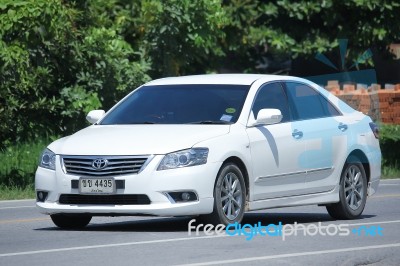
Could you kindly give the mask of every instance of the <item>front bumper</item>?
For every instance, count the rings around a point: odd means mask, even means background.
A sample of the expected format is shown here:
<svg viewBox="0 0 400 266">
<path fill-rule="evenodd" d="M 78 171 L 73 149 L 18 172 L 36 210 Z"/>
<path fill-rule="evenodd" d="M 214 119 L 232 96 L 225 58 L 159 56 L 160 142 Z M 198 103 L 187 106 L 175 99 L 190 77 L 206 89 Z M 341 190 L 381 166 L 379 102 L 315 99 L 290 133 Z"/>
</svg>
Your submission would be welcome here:
<svg viewBox="0 0 400 266">
<path fill-rule="evenodd" d="M 35 181 L 35 187 L 36 191 L 41 191 L 48 192 L 45 202 L 37 201 L 36 205 L 40 212 L 45 214 L 72 213 L 76 214 L 80 213 L 115 216 L 122 215 L 144 215 L 177 216 L 207 214 L 213 212 L 213 190 L 216 176 L 222 163 L 217 162 L 196 166 L 169 170 L 157 171 L 157 167 L 163 156 L 159 155 L 153 158 L 143 171 L 137 174 L 115 177 L 115 180 L 123 180 L 125 184 L 125 188 L 117 189 L 116 195 L 139 194 L 147 195 L 151 202 L 150 204 L 136 205 L 94 204 L 60 204 L 59 200 L 60 194 L 79 194 L 79 190 L 71 185 L 71 180 L 79 180 L 79 176 L 67 174 L 63 172 L 61 165 L 57 163 L 56 171 L 49 170 L 39 167 L 36 172 Z M 175 191 L 194 191 L 199 199 L 197 201 L 181 202 L 176 203 L 167 197 L 165 193 Z M 60 155 L 55 159 L 60 163 Z M 104 198 L 108 195 L 100 195 Z"/>
</svg>

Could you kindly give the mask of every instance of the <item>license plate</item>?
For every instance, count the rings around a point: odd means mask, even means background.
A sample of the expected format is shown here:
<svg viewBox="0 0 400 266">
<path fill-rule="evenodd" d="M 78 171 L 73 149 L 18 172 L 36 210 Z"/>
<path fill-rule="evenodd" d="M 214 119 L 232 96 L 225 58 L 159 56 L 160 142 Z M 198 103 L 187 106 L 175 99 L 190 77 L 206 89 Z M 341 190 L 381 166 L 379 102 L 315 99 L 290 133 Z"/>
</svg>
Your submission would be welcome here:
<svg viewBox="0 0 400 266">
<path fill-rule="evenodd" d="M 83 194 L 111 194 L 115 193 L 116 189 L 115 180 L 112 178 L 80 178 L 79 183 L 79 192 Z"/>
</svg>

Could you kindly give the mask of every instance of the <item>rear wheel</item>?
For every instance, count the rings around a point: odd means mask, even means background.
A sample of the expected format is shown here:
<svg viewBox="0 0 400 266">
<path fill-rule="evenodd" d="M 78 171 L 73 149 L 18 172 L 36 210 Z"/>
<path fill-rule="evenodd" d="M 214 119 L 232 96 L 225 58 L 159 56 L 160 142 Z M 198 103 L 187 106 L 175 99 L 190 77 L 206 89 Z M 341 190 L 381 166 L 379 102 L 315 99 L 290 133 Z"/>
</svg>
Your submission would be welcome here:
<svg viewBox="0 0 400 266">
<path fill-rule="evenodd" d="M 63 229 L 76 229 L 83 228 L 89 224 L 92 218 L 92 216 L 86 215 L 71 215 L 55 214 L 50 216 L 54 224 L 59 227 Z"/>
<path fill-rule="evenodd" d="M 341 175 L 339 195 L 340 201 L 337 203 L 327 206 L 327 210 L 331 217 L 338 219 L 353 219 L 359 217 L 362 213 L 364 209 L 366 203 L 367 193 L 367 179 L 364 168 L 362 164 L 358 158 L 349 158 L 345 165 Z"/>
<path fill-rule="evenodd" d="M 240 223 L 244 215 L 244 212 L 246 200 L 246 189 L 243 175 L 240 169 L 234 163 L 227 163 L 222 166 L 217 178 L 214 188 L 214 212 L 208 215 L 202 216 L 203 220 L 215 224 L 223 224 L 227 225 L 236 222 Z"/>
</svg>

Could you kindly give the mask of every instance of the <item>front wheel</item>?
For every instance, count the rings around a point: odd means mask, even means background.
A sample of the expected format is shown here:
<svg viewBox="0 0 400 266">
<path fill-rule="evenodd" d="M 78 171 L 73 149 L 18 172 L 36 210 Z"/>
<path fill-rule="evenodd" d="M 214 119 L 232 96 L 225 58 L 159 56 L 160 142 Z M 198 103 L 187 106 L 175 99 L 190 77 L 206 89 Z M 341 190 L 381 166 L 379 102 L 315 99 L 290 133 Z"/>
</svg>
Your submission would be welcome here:
<svg viewBox="0 0 400 266">
<path fill-rule="evenodd" d="M 226 225 L 237 222 L 240 223 L 244 215 L 244 211 L 246 202 L 246 189 L 243 175 L 240 169 L 234 163 L 227 163 L 222 166 L 217 177 L 214 189 L 214 209 L 212 213 L 202 217 L 204 220 L 214 224 L 222 224 Z"/>
<path fill-rule="evenodd" d="M 360 216 L 364 209 L 366 203 L 367 193 L 367 180 L 364 168 L 361 162 L 356 158 L 350 158 L 346 163 L 342 172 L 341 179 L 339 185 L 339 196 L 340 200 L 338 203 L 332 204 L 327 206 L 327 210 L 331 217 L 338 219 L 354 219 Z"/>
<path fill-rule="evenodd" d="M 83 228 L 89 224 L 92 218 L 92 216 L 86 215 L 71 215 L 55 214 L 50 216 L 54 224 L 59 227 L 63 229 L 76 229 Z"/>
</svg>

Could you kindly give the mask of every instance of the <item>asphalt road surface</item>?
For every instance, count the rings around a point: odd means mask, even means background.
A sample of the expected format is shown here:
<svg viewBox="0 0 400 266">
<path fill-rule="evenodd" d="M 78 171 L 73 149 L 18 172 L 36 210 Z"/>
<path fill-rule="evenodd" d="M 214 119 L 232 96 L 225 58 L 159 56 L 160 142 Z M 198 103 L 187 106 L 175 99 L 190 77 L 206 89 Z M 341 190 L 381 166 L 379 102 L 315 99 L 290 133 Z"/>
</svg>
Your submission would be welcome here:
<svg viewBox="0 0 400 266">
<path fill-rule="evenodd" d="M 206 235 L 202 229 L 197 237 L 195 229 L 188 236 L 188 223 L 193 218 L 133 217 L 95 217 L 86 229 L 73 231 L 61 230 L 55 227 L 48 216 L 39 214 L 35 208 L 33 200 L 15 201 L 0 201 L 0 265 L 163 265 L 221 265 L 225 264 L 240 265 L 400 265 L 400 180 L 382 180 L 378 193 L 368 199 L 366 208 L 360 219 L 348 221 L 330 219 L 324 207 L 313 206 L 273 209 L 246 214 L 242 224 L 253 224 L 272 225 L 248 241 L 250 231 L 246 231 L 248 235 L 232 236 L 225 234 Z M 285 232 L 290 235 L 285 237 L 273 235 L 279 233 L 279 227 L 273 227 L 281 222 L 286 228 Z M 297 222 L 297 230 L 293 229 Z M 316 233 L 319 226 L 320 232 Z"/>
</svg>

